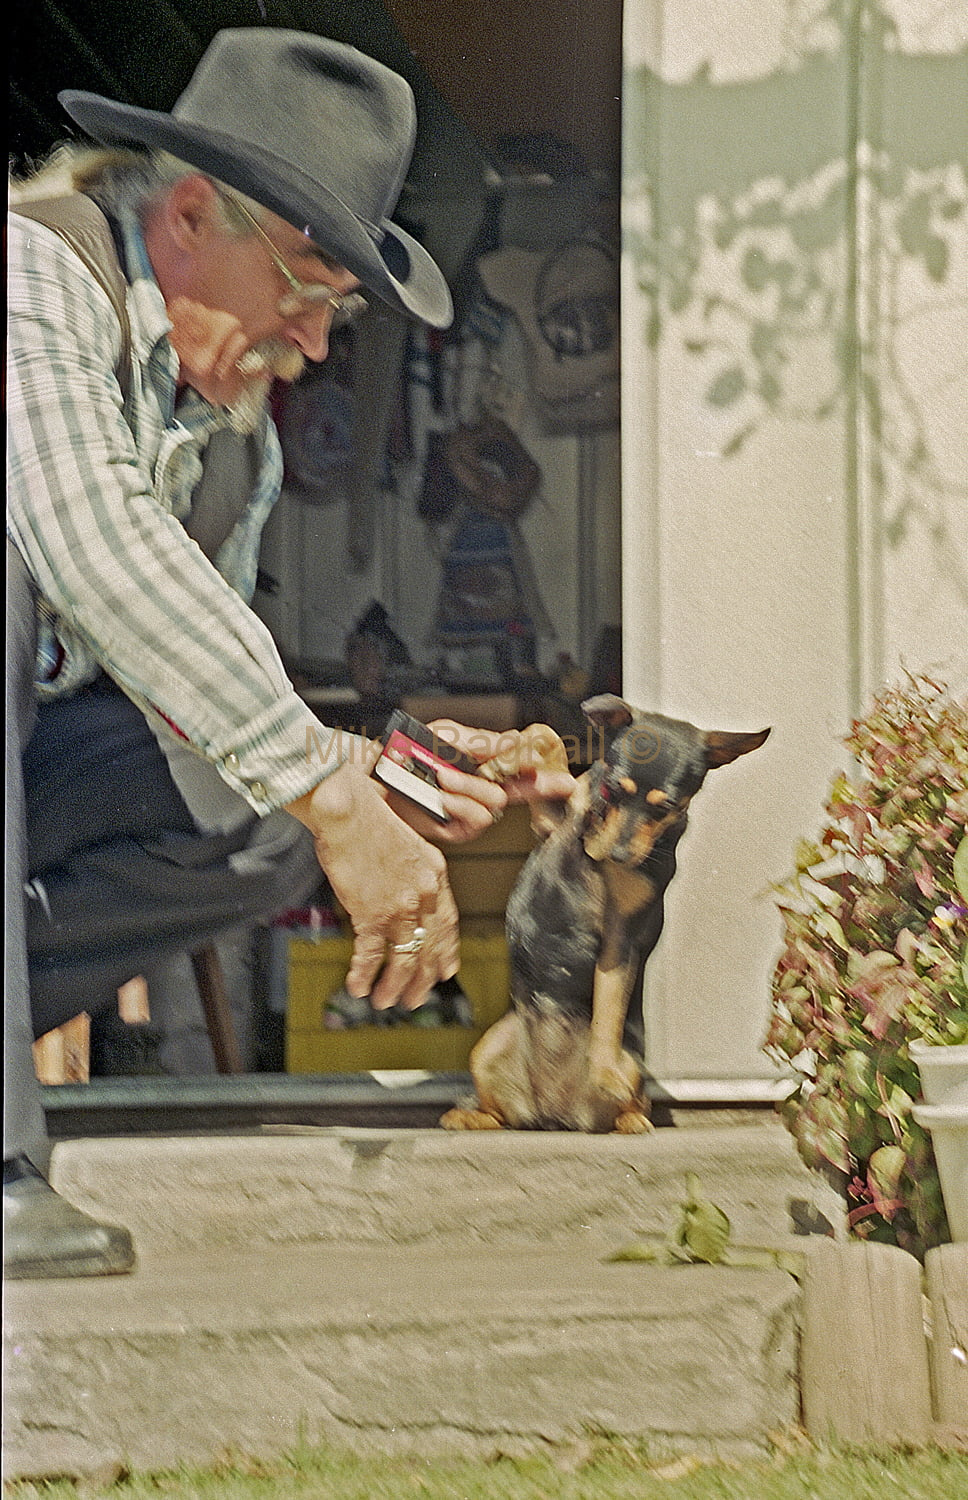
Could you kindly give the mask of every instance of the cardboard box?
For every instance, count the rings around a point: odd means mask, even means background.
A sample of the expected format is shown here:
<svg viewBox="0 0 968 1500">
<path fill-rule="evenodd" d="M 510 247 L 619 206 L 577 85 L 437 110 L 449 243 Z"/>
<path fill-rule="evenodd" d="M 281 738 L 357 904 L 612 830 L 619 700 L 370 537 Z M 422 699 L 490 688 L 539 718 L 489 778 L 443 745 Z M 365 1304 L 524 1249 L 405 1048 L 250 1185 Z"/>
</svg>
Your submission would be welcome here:
<svg viewBox="0 0 968 1500">
<path fill-rule="evenodd" d="M 400 705 L 404 711 L 425 723 L 435 720 L 449 719 L 471 728 L 478 728 L 501 732 L 521 727 L 520 718 L 521 709 L 519 700 L 514 694 L 483 694 L 409 695 L 402 697 Z"/>
<path fill-rule="evenodd" d="M 502 819 L 482 836 L 468 844 L 454 846 L 445 850 L 451 887 L 462 918 L 489 918 L 503 922 L 508 897 L 523 864 L 535 845 L 528 807 L 519 805 L 508 808 Z"/>
<path fill-rule="evenodd" d="M 482 1034 L 480 1030 L 454 1026 L 424 1028 L 402 1025 L 391 1027 L 360 1027 L 342 1031 L 286 1032 L 286 1070 L 291 1074 L 361 1073 L 384 1070 L 419 1070 L 446 1072 L 467 1072 L 470 1049 Z"/>
<path fill-rule="evenodd" d="M 286 1069 L 292 1073 L 361 1072 L 383 1069 L 424 1069 L 442 1071 L 466 1071 L 471 1048 L 488 1027 L 506 1011 L 509 1001 L 509 964 L 502 924 L 471 919 L 462 923 L 460 983 L 472 1006 L 474 1026 L 422 1026 L 419 1022 L 385 1026 L 365 1026 L 335 1030 L 327 1029 L 325 1018 L 328 999 L 343 985 L 352 953 L 351 938 L 326 936 L 317 942 L 294 938 L 289 945 L 289 991 L 286 1028 Z"/>
</svg>

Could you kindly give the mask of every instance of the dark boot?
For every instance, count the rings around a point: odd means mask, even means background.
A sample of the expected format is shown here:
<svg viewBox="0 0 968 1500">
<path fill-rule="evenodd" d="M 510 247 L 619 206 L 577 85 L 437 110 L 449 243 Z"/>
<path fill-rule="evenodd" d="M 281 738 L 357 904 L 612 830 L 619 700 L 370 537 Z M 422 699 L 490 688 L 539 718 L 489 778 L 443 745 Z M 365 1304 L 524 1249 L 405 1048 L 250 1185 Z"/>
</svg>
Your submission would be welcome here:
<svg viewBox="0 0 968 1500">
<path fill-rule="evenodd" d="M 135 1254 L 129 1233 L 124 1228 L 103 1224 L 79 1210 L 56 1193 L 25 1156 L 19 1156 L 4 1164 L 3 1209 L 3 1274 L 6 1279 L 42 1279 L 80 1277 L 128 1273 L 134 1266 Z"/>
</svg>

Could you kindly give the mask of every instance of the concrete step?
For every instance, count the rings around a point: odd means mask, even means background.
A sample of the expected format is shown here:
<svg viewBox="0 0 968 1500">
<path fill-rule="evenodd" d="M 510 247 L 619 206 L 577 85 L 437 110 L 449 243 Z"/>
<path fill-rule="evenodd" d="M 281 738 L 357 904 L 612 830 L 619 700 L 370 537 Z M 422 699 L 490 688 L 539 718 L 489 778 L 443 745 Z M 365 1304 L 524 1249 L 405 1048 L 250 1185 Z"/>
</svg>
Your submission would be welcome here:
<svg viewBox="0 0 968 1500">
<path fill-rule="evenodd" d="M 212 1460 L 230 1449 L 267 1457 L 314 1438 L 334 1440 L 360 1451 L 491 1454 L 532 1449 L 593 1428 L 660 1440 L 674 1451 L 750 1454 L 797 1420 L 796 1339 L 797 1283 L 781 1271 L 609 1264 L 584 1240 L 522 1248 L 307 1244 L 198 1252 L 147 1250 L 133 1276 L 77 1282 L 9 1283 L 6 1298 L 5 1465 L 8 1478 L 100 1473 L 114 1466 L 153 1468 Z"/>
<path fill-rule="evenodd" d="M 140 1261 L 131 1277 L 69 1282 L 8 1283 L 5 1302 L 6 1466 L 10 1476 L 102 1472 L 106 1463 L 148 1467 L 213 1458 L 228 1448 L 266 1455 L 316 1437 L 390 1451 L 494 1453 L 561 1440 L 590 1425 L 694 1451 L 750 1452 L 797 1419 L 796 1346 L 798 1283 L 783 1271 L 611 1263 L 606 1255 L 641 1234 L 667 1232 L 676 1222 L 688 1170 L 732 1220 L 734 1241 L 790 1246 L 788 1200 L 799 1197 L 839 1222 L 840 1203 L 799 1161 L 788 1135 L 771 1116 L 742 1117 L 635 1137 L 307 1128 L 224 1136 L 77 1140 L 57 1145 L 51 1179 L 76 1205 L 133 1231 Z"/>
<path fill-rule="evenodd" d="M 843 1204 L 821 1179 L 801 1164 L 790 1136 L 773 1115 L 743 1115 L 740 1123 L 662 1129 L 640 1137 L 596 1137 L 562 1133 L 451 1133 L 438 1130 L 285 1127 L 248 1135 L 85 1140 L 58 1144 L 51 1179 L 79 1208 L 130 1228 L 140 1249 L 174 1250 L 295 1244 L 307 1242 L 425 1244 L 480 1243 L 522 1245 L 585 1237 L 611 1247 L 640 1232 L 662 1233 L 674 1222 L 688 1171 L 697 1172 L 706 1195 L 729 1214 L 735 1240 L 762 1242 L 790 1232 L 789 1201 L 803 1199 L 841 1227 Z"/>
</svg>

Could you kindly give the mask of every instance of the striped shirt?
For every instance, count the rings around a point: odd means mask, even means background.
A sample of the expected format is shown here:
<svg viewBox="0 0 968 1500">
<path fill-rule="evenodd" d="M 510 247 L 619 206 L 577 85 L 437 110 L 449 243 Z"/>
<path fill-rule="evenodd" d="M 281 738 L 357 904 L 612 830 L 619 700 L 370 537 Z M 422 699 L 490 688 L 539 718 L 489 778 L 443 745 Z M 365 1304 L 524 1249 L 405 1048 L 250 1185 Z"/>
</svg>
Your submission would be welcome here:
<svg viewBox="0 0 968 1500">
<path fill-rule="evenodd" d="M 341 739 L 321 725 L 291 686 L 269 632 L 250 608 L 261 529 L 280 489 L 282 466 L 277 434 L 266 414 L 262 473 L 241 517 L 211 564 L 183 527 L 201 471 L 205 442 L 226 417 L 190 389 L 176 402 L 177 357 L 168 337 L 170 323 L 135 220 L 122 221 L 132 365 L 129 389 L 123 394 L 115 373 L 121 352 L 121 328 L 105 291 L 58 234 L 13 213 L 8 228 L 8 530 L 38 587 L 41 630 L 38 690 L 42 697 L 70 693 L 105 670 L 156 726 L 162 722 L 217 768 L 224 781 L 262 816 L 305 793 L 358 748 L 352 737 Z"/>
</svg>

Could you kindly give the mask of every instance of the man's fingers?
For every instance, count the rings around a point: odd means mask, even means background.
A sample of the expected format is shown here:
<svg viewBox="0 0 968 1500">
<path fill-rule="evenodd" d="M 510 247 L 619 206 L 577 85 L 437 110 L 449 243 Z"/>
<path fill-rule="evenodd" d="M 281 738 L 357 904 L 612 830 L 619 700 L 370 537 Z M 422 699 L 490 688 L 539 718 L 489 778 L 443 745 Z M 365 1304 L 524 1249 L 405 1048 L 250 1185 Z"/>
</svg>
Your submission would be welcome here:
<svg viewBox="0 0 968 1500">
<path fill-rule="evenodd" d="M 448 886 L 441 890 L 435 912 L 424 915 L 415 937 L 407 937 L 407 930 L 387 945 L 386 962 L 370 995 L 374 1008 L 381 1009 L 397 1004 L 411 1010 L 425 1002 L 436 982 L 455 975 L 459 966 L 458 913 Z"/>
<path fill-rule="evenodd" d="M 179 358 L 181 379 L 215 404 L 229 404 L 238 399 L 250 378 L 241 372 L 239 363 L 249 351 L 249 342 L 237 318 L 183 297 L 177 297 L 170 302 L 167 308 L 171 324 L 169 339 Z"/>
<path fill-rule="evenodd" d="M 390 809 L 370 778 L 357 766 L 346 764 L 288 808 L 314 833 L 317 855 L 336 897 L 350 917 L 355 934 L 354 951 L 346 981 L 347 990 L 355 996 L 372 995 L 378 1004 L 390 1004 L 402 993 L 415 994 L 414 977 L 423 973 L 422 986 L 428 990 L 441 974 L 455 972 L 457 914 L 447 880 L 447 865 L 442 853 L 420 837 Z"/>
<path fill-rule="evenodd" d="M 421 997 L 425 1000 L 437 977 L 433 971 L 419 955 L 390 954 L 370 995 L 371 1004 L 375 1010 L 387 1009 L 400 1002 L 405 994 L 423 991 Z"/>
<path fill-rule="evenodd" d="M 354 935 L 354 947 L 349 970 L 345 982 L 347 991 L 357 999 L 370 995 L 385 954 L 385 942 L 381 934 L 374 932 L 362 933 L 358 931 Z"/>
<path fill-rule="evenodd" d="M 480 775 L 463 772 L 450 765 L 443 764 L 437 768 L 437 779 L 442 790 L 475 801 L 489 811 L 502 811 L 506 805 L 507 799 L 500 785 L 485 779 Z"/>
<path fill-rule="evenodd" d="M 408 982 L 421 958 L 429 935 L 425 924 L 433 921 L 433 908 L 429 907 L 424 913 L 417 908 L 397 913 L 390 919 L 378 925 L 357 926 L 354 930 L 354 950 L 346 985 L 350 993 L 361 996 L 370 995 L 374 1004 L 392 1004 L 386 997 L 396 987 L 397 992 Z M 436 906 L 436 894 L 432 902 Z"/>
</svg>

